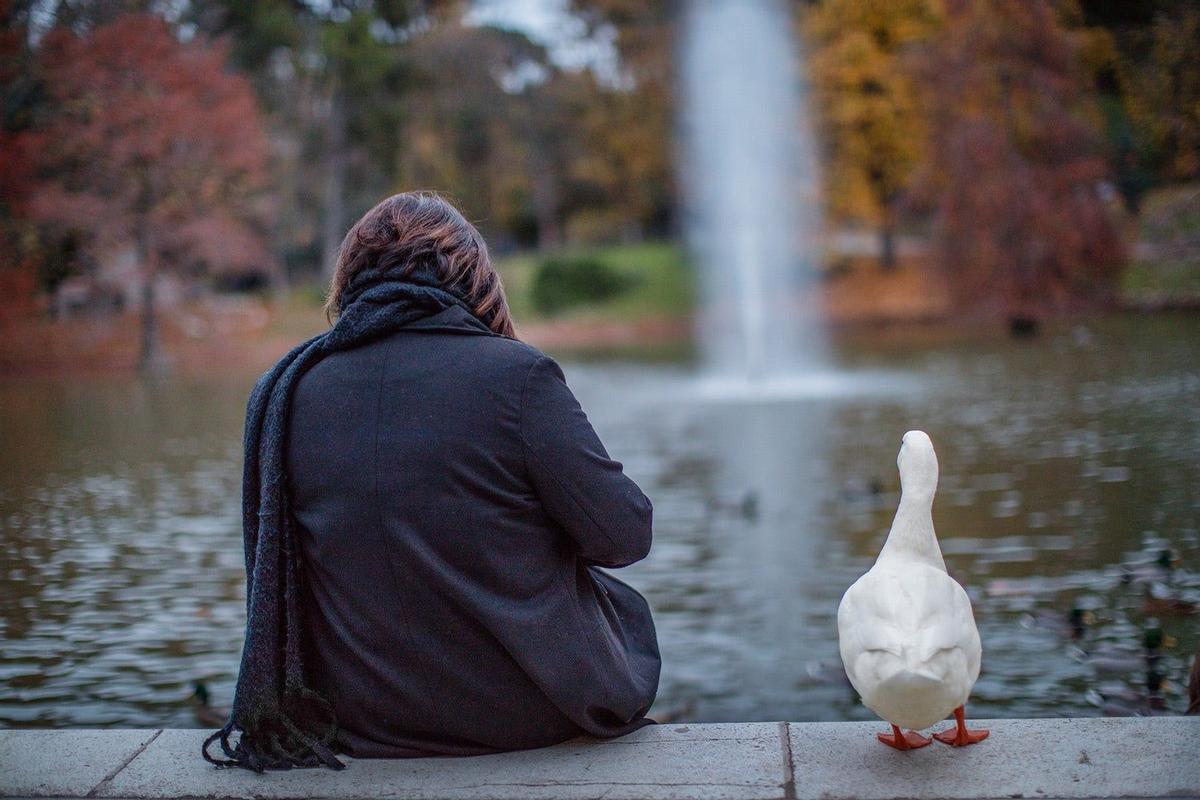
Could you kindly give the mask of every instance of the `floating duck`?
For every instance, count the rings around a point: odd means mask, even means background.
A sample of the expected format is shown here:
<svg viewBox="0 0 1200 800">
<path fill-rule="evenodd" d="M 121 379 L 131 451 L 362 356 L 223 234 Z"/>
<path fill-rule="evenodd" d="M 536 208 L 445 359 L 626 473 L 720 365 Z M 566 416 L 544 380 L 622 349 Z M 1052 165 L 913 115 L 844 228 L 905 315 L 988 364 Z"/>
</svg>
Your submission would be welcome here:
<svg viewBox="0 0 1200 800">
<path fill-rule="evenodd" d="M 1021 621 L 1024 626 L 1050 629 L 1063 636 L 1068 636 L 1073 641 L 1080 641 L 1086 637 L 1089 627 L 1095 623 L 1095 617 L 1090 611 L 1074 606 L 1065 616 L 1056 609 L 1037 610 L 1024 616 Z"/>
<path fill-rule="evenodd" d="M 1196 613 L 1197 609 L 1196 604 L 1177 596 L 1164 584 L 1147 584 L 1143 585 L 1143 610 L 1149 613 L 1172 615 L 1190 615 Z"/>
<path fill-rule="evenodd" d="M 1162 548 L 1158 553 L 1154 561 L 1150 563 L 1130 564 L 1126 563 L 1121 565 L 1121 582 L 1125 585 L 1148 582 L 1152 583 L 1159 582 L 1172 583 L 1175 570 L 1179 563 L 1179 558 L 1171 548 Z"/>
<path fill-rule="evenodd" d="M 224 725 L 229 716 L 228 712 L 210 706 L 210 695 L 207 685 L 202 681 L 194 681 L 193 687 L 194 691 L 190 698 L 193 708 L 193 712 L 197 723 L 204 727 L 220 727 Z"/>
<path fill-rule="evenodd" d="M 1168 686 L 1164 674 L 1150 667 L 1145 674 L 1144 689 L 1120 687 L 1112 687 L 1090 690 L 1087 698 L 1099 706 L 1105 717 L 1156 716 L 1168 710 L 1164 694 Z"/>
<path fill-rule="evenodd" d="M 1188 687 L 1188 696 L 1189 704 L 1185 713 L 1188 715 L 1200 715 L 1200 651 L 1198 651 L 1189 674 Z"/>
<path fill-rule="evenodd" d="M 1176 644 L 1173 638 L 1166 635 L 1153 621 L 1143 631 L 1140 651 L 1125 645 L 1111 645 L 1104 642 L 1090 651 L 1078 650 L 1079 660 L 1089 665 L 1098 676 L 1111 676 L 1131 674 L 1145 668 L 1157 668 L 1163 647 L 1172 647 Z"/>
<path fill-rule="evenodd" d="M 892 733 L 876 734 L 882 743 L 906 751 L 927 745 L 932 741 L 916 732 L 955 714 L 955 728 L 933 735 L 940 741 L 957 747 L 977 743 L 990 735 L 987 730 L 967 730 L 964 707 L 980 671 L 981 644 L 969 598 L 963 588 L 948 575 L 933 526 L 932 505 L 938 482 L 938 465 L 932 442 L 923 431 L 906 432 L 897 460 L 901 481 L 901 499 L 889 535 L 873 567 L 847 590 L 838 609 L 839 648 L 847 676 L 866 706 L 892 725 Z"/>
</svg>

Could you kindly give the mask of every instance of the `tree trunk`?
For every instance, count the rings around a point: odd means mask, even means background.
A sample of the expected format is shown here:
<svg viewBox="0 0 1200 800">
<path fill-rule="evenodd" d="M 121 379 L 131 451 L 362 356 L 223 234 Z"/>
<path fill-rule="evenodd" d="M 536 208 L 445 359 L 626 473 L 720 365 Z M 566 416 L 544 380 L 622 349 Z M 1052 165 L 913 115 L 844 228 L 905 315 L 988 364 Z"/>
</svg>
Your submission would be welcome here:
<svg viewBox="0 0 1200 800">
<path fill-rule="evenodd" d="M 557 177 L 551 165 L 544 159 L 535 157 L 533 189 L 532 197 L 537 227 L 537 245 L 539 250 L 552 250 L 561 246 L 563 240 L 562 227 L 559 217 L 560 195 Z"/>
<path fill-rule="evenodd" d="M 896 255 L 895 230 L 890 224 L 884 223 L 880 229 L 880 260 L 882 268 L 886 271 L 891 271 L 896 267 L 897 261 Z"/>
<path fill-rule="evenodd" d="M 345 234 L 345 197 L 348 160 L 344 103 L 341 93 L 336 88 L 330 91 L 329 109 L 326 121 L 325 151 L 326 174 L 321 249 L 321 275 L 328 280 L 334 275 L 339 247 Z"/>
<path fill-rule="evenodd" d="M 880 261 L 883 271 L 892 271 L 897 265 L 897 226 L 896 222 L 897 216 L 893 198 L 889 198 L 884 201 L 883 215 L 879 230 L 880 240 Z"/>
<path fill-rule="evenodd" d="M 144 248 L 139 245 L 139 255 L 142 259 L 143 279 L 141 295 L 141 343 L 139 359 L 139 371 L 143 374 L 162 374 L 169 369 L 169 361 L 162 347 L 156 307 L 156 293 L 157 271 L 154 266 L 145 260 Z"/>
</svg>

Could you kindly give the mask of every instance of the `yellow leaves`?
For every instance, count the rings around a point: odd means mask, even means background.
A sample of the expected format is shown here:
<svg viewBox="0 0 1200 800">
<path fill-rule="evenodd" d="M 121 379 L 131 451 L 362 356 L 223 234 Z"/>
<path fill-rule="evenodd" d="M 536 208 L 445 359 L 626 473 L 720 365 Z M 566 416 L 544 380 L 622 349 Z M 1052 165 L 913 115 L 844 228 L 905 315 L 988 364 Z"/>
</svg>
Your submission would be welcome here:
<svg viewBox="0 0 1200 800">
<path fill-rule="evenodd" d="M 1107 70 L 1115 70 L 1118 66 L 1120 58 L 1115 39 L 1109 30 L 1098 27 L 1081 30 L 1079 56 L 1082 63 L 1091 74 L 1099 74 Z"/>
<path fill-rule="evenodd" d="M 924 126 L 919 107 L 917 90 L 907 64 L 910 51 L 936 32 L 942 6 L 935 0 L 825 0 L 811 10 L 804 24 L 813 48 L 810 62 L 828 160 L 824 172 L 829 210 L 836 216 L 877 223 L 883 220 L 887 205 L 907 186 L 924 146 Z"/>
</svg>

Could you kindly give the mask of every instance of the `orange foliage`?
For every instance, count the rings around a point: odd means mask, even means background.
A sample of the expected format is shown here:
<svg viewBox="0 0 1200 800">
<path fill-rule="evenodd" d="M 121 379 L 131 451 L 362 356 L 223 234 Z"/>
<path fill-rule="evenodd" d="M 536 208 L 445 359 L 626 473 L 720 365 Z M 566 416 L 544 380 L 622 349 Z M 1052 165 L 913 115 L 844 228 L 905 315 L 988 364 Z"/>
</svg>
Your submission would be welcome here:
<svg viewBox="0 0 1200 800">
<path fill-rule="evenodd" d="M 1019 314 L 1111 301 L 1116 274 L 1125 261 L 1119 233 L 1103 194 L 1107 173 L 1071 35 L 1058 23 L 1049 0 L 1013 3 L 1006 0 L 948 1 L 945 29 L 931 49 L 924 74 L 929 98 L 931 141 L 927 187 L 932 189 L 941 258 L 961 309 Z"/>
<path fill-rule="evenodd" d="M 273 264 L 263 233 L 269 210 L 262 199 L 269 148 L 249 82 L 225 69 L 225 49 L 206 41 L 179 42 L 163 19 L 144 14 L 127 14 L 82 36 L 60 28 L 49 31 L 40 49 L 40 69 L 51 102 L 44 123 L 23 134 L 39 177 L 28 206 L 33 218 L 84 235 L 85 246 L 95 254 L 136 242 L 144 268 L 152 271 L 160 266 L 263 272 Z"/>
</svg>

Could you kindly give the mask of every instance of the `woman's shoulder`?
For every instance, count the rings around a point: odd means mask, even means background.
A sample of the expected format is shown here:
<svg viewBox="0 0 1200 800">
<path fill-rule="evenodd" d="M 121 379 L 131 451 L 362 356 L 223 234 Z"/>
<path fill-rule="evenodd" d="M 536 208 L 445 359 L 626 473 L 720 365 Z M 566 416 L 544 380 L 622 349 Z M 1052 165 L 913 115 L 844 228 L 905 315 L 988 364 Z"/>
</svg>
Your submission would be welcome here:
<svg viewBox="0 0 1200 800">
<path fill-rule="evenodd" d="M 486 337 L 486 343 L 482 346 L 503 366 L 525 374 L 537 366 L 542 367 L 549 366 L 553 368 L 558 366 L 556 361 L 535 346 L 519 339 L 502 336 L 497 334 Z"/>
<path fill-rule="evenodd" d="M 530 365 L 544 358 L 548 358 L 539 348 L 521 340 L 496 334 L 488 337 L 488 341 L 503 355 L 520 364 Z"/>
<path fill-rule="evenodd" d="M 489 392 L 498 392 L 518 399 L 521 406 L 548 402 L 552 405 L 574 404 L 575 400 L 568 387 L 563 369 L 556 360 L 531 344 L 512 338 L 494 335 L 471 345 L 471 353 L 462 352 L 465 362 L 463 372 L 470 376 L 465 380 L 489 387 Z"/>
</svg>

